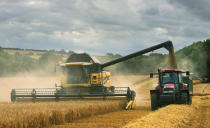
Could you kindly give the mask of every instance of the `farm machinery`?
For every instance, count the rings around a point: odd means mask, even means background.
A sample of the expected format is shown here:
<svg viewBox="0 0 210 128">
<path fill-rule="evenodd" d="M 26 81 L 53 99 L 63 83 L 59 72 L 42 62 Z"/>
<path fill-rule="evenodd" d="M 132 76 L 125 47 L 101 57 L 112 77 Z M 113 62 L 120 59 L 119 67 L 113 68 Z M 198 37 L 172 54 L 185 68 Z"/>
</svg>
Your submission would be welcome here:
<svg viewBox="0 0 210 128">
<path fill-rule="evenodd" d="M 20 89 L 12 89 L 11 94 L 11 102 L 20 101 L 34 101 L 32 102 L 41 101 L 61 101 L 79 99 L 125 99 L 128 101 L 127 104 L 126 109 L 133 108 L 135 105 L 135 97 L 136 93 L 128 87 L 122 87 L 112 86 L 110 83 L 110 72 L 105 71 L 104 68 L 127 60 L 141 55 L 161 48 L 171 49 L 173 46 L 171 41 L 166 41 L 166 42 L 150 47 L 128 55 L 108 62 L 102 64 L 93 57 L 86 53 L 80 54 L 75 53 L 69 56 L 65 63 L 59 63 L 58 65 L 62 68 L 63 72 L 59 86 L 56 85 L 56 88 L 42 88 Z"/>
<path fill-rule="evenodd" d="M 163 70 L 159 68 L 157 73 L 159 82 L 157 86 L 156 85 L 155 90 L 150 90 L 151 100 L 151 109 L 154 110 L 155 110 L 165 105 L 172 104 L 192 104 L 193 87 L 192 80 L 189 78 L 190 72 L 188 71 L 185 72 L 180 69 L 169 69 Z M 150 76 L 152 78 L 154 74 L 155 73 L 151 73 Z"/>
</svg>

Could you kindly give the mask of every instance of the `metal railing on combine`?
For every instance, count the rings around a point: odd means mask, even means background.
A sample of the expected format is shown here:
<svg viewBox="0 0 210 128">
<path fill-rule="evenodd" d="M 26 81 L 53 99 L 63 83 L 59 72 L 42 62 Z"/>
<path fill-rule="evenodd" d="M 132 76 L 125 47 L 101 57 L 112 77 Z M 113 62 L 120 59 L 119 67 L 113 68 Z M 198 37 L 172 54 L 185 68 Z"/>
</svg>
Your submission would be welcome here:
<svg viewBox="0 0 210 128">
<path fill-rule="evenodd" d="M 19 97 L 26 98 L 33 98 L 35 100 L 36 97 L 54 97 L 56 92 L 57 88 L 26 88 L 28 89 L 24 88 L 20 88 L 22 89 L 12 89 L 11 94 L 11 100 L 12 102 L 16 101 L 16 98 L 21 98 Z"/>
<path fill-rule="evenodd" d="M 111 92 L 106 92 L 90 94 L 83 94 L 79 93 L 77 94 L 73 94 L 67 93 L 65 89 L 61 88 L 40 88 L 20 89 L 12 89 L 11 94 L 11 101 L 14 102 L 18 99 L 17 98 L 21 99 L 32 98 L 32 100 L 34 103 L 36 99 L 41 98 L 52 98 L 56 100 L 57 101 L 59 101 L 59 98 L 63 97 L 67 98 L 68 97 L 76 98 L 74 97 L 102 97 L 117 96 L 130 97 L 130 93 L 131 91 L 129 87 L 115 87 L 114 90 L 114 92 L 110 93 Z"/>
</svg>

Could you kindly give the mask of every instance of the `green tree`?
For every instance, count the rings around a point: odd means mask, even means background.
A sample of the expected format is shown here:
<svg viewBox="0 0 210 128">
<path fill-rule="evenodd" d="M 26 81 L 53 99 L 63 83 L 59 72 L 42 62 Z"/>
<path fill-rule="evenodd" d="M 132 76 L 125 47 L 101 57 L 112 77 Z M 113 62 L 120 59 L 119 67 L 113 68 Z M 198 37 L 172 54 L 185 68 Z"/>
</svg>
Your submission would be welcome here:
<svg viewBox="0 0 210 128">
<path fill-rule="evenodd" d="M 207 61 L 206 62 L 207 67 L 206 72 L 208 80 L 209 83 L 210 81 L 210 39 L 208 39 L 204 41 L 204 46 L 206 54 Z"/>
</svg>

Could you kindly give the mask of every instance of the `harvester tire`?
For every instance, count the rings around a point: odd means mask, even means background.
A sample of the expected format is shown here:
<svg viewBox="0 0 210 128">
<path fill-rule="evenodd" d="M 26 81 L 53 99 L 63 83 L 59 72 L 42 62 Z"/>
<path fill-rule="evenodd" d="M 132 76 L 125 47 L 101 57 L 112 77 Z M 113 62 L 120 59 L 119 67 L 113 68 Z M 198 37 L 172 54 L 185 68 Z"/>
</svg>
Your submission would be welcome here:
<svg viewBox="0 0 210 128">
<path fill-rule="evenodd" d="M 159 105 L 158 98 L 158 94 L 154 93 L 152 94 L 151 95 L 151 110 L 153 111 L 158 109 Z"/>
</svg>

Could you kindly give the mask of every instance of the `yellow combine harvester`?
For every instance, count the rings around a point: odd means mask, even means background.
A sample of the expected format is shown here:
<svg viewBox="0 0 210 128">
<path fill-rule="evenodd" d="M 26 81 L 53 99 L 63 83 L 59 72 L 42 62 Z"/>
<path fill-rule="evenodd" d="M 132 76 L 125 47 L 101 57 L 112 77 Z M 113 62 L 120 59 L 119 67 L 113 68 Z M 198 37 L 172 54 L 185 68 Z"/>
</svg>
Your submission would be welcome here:
<svg viewBox="0 0 210 128">
<path fill-rule="evenodd" d="M 11 94 L 11 102 L 20 101 L 34 101 L 32 102 L 41 101 L 48 101 L 50 100 L 55 101 L 59 101 L 79 99 L 125 99 L 128 101 L 127 104 L 126 109 L 132 109 L 135 105 L 135 99 L 136 93 L 128 87 L 121 87 L 111 86 L 110 81 L 110 73 L 103 70 L 106 67 L 132 58 L 152 51 L 159 49 L 163 47 L 169 50 L 173 46 L 171 41 L 166 42 L 162 43 L 143 50 L 139 51 L 117 59 L 102 64 L 93 57 L 85 53 L 83 54 L 73 54 L 67 59 L 65 63 L 59 63 L 58 65 L 62 68 L 63 72 L 63 77 L 62 75 L 60 86 L 56 86 L 56 88 L 44 88 L 22 89 L 12 89 Z"/>
</svg>

